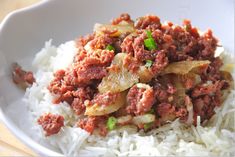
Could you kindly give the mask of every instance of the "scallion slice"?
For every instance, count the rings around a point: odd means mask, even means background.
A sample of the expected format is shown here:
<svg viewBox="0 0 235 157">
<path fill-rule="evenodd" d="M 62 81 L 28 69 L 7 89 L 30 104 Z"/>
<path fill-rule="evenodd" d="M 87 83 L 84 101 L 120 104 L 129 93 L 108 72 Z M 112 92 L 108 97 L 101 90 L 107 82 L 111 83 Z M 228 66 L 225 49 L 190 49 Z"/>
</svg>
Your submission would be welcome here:
<svg viewBox="0 0 235 157">
<path fill-rule="evenodd" d="M 151 31 L 147 30 L 146 29 L 146 33 L 148 38 L 152 38 Z"/>
<path fill-rule="evenodd" d="M 154 40 L 152 36 L 150 31 L 148 30 L 146 30 L 146 33 L 148 38 L 144 40 L 144 44 L 147 49 L 151 51 L 152 50 L 156 50 L 157 48 L 156 42 Z"/>
<path fill-rule="evenodd" d="M 108 44 L 105 49 L 110 51 L 114 50 L 112 51 L 115 51 L 114 47 L 112 45 Z"/>
<path fill-rule="evenodd" d="M 107 122 L 107 127 L 109 130 L 113 130 L 116 126 L 117 120 L 115 117 L 109 117 L 108 121 Z"/>
<path fill-rule="evenodd" d="M 148 123 L 144 124 L 144 130 L 148 130 L 151 126 L 152 128 L 153 123 L 151 122 L 152 123 Z"/>
<path fill-rule="evenodd" d="M 151 68 L 150 67 L 152 66 L 153 62 L 152 60 L 146 60 L 145 67 Z"/>
</svg>

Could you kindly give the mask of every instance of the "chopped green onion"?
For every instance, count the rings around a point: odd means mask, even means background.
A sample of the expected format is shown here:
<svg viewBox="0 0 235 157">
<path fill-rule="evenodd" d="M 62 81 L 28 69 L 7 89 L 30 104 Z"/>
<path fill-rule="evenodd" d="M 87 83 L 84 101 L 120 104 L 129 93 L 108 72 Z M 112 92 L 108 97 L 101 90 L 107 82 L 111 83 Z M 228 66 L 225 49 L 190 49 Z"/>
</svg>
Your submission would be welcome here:
<svg viewBox="0 0 235 157">
<path fill-rule="evenodd" d="M 152 66 L 153 62 L 152 60 L 146 60 L 146 62 L 145 66 L 149 68 Z"/>
<path fill-rule="evenodd" d="M 150 31 L 148 30 L 146 30 L 146 33 L 148 38 L 144 40 L 144 44 L 147 49 L 151 51 L 152 50 L 158 49 L 157 48 L 157 47 L 156 43 L 153 38 Z"/>
<path fill-rule="evenodd" d="M 155 112 L 153 108 L 147 113 L 154 114 Z"/>
<path fill-rule="evenodd" d="M 110 51 L 114 50 L 113 51 L 115 50 L 113 46 L 109 44 L 108 44 L 105 49 Z"/>
<path fill-rule="evenodd" d="M 107 122 L 107 127 L 109 130 L 113 130 L 116 126 L 117 120 L 115 117 L 109 117 L 108 121 Z"/>
<path fill-rule="evenodd" d="M 144 44 L 147 49 L 151 51 L 152 50 L 156 50 L 157 48 L 157 46 L 153 38 L 149 38 L 144 40 Z"/>
<path fill-rule="evenodd" d="M 146 29 L 146 33 L 148 38 L 152 38 L 151 31 L 147 30 Z"/>
<path fill-rule="evenodd" d="M 151 122 L 152 123 L 148 123 L 144 124 L 144 130 L 148 130 L 151 126 L 152 128 L 153 123 Z"/>
</svg>

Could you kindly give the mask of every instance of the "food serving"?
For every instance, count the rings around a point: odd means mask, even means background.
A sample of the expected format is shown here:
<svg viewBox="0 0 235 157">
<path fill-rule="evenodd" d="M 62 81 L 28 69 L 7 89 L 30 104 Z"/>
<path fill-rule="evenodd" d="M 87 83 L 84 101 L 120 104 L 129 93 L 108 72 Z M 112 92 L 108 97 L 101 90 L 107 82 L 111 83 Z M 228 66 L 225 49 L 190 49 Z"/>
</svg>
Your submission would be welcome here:
<svg viewBox="0 0 235 157">
<path fill-rule="evenodd" d="M 198 155 L 197 153 L 204 155 L 227 155 L 233 152 L 230 146 L 234 144 L 234 140 L 227 137 L 234 135 L 233 117 L 235 104 L 231 104 L 234 83 L 232 74 L 233 64 L 226 55 L 217 53 L 222 48 L 210 29 L 204 32 L 192 26 L 190 20 L 184 20 L 182 27 L 171 22 L 161 23 L 160 18 L 153 15 L 148 15 L 132 20 L 128 14 L 122 14 L 117 18 L 112 20 L 111 24 L 95 24 L 93 33 L 66 43 L 58 47 L 52 46 L 50 40 L 34 59 L 33 64 L 37 69 L 34 73 L 26 71 L 17 63 L 13 63 L 13 81 L 22 88 L 26 90 L 25 99 L 32 113 L 32 117 L 37 129 L 41 132 L 39 136 L 47 140 L 67 155 L 73 155 L 94 153 L 98 155 L 185 155 Z M 223 149 L 211 142 L 207 142 L 212 134 L 214 139 L 224 144 Z M 146 142 L 147 146 L 140 147 Z"/>
</svg>

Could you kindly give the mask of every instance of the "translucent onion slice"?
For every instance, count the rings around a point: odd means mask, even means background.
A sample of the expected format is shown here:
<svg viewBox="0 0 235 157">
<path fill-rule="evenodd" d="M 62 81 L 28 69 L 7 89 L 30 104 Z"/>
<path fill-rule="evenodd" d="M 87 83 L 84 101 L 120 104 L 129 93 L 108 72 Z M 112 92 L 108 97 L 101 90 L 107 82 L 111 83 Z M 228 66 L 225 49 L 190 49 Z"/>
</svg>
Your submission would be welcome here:
<svg viewBox="0 0 235 157">
<path fill-rule="evenodd" d="M 226 100 L 226 99 L 230 93 L 233 88 L 234 90 L 234 81 L 232 76 L 231 73 L 230 73 L 226 71 L 220 71 L 220 73 L 222 77 L 222 79 L 226 80 L 229 84 L 229 88 L 221 91 L 222 95 L 222 102 Z"/>
<path fill-rule="evenodd" d="M 162 74 L 162 75 L 171 73 L 178 74 L 179 74 L 183 75 L 188 73 L 196 68 L 197 68 L 201 67 L 206 66 L 211 63 L 209 62 L 211 61 L 206 60 L 202 60 L 200 61 L 185 61 L 175 62 L 170 64 L 163 70 L 161 74 Z"/>
<path fill-rule="evenodd" d="M 86 107 L 85 115 L 92 116 L 100 116 L 109 114 L 114 112 L 121 108 L 124 104 L 125 106 L 126 100 L 126 96 L 127 92 L 122 92 L 112 104 L 108 105 L 96 104 L 90 105 Z"/>
<path fill-rule="evenodd" d="M 140 82 L 145 83 L 152 81 L 151 80 L 154 76 L 154 75 L 151 70 L 144 66 L 140 66 L 138 71 L 137 72 L 138 77 L 139 75 Z"/>
<path fill-rule="evenodd" d="M 133 117 L 133 118 L 132 122 L 136 125 L 145 124 L 150 123 L 155 121 L 155 115 L 153 114 L 143 114 L 145 115 L 141 115 Z"/>
<path fill-rule="evenodd" d="M 139 79 L 137 75 L 130 72 L 123 66 L 123 61 L 127 54 L 125 53 L 118 53 L 114 58 L 114 59 L 111 66 L 117 66 L 115 67 L 119 70 L 110 70 L 108 74 L 108 75 L 103 78 L 101 83 L 99 84 L 98 89 L 100 93 L 104 93 L 109 91 L 113 93 L 116 93 L 124 91 L 132 86 L 139 81 Z"/>
<path fill-rule="evenodd" d="M 116 25 L 106 24 L 102 24 L 96 23 L 94 27 L 94 32 L 98 35 L 102 35 L 106 33 L 104 32 L 108 32 L 110 36 L 114 37 L 118 37 L 123 34 L 131 33 L 135 31 L 135 29 L 133 25 L 134 24 L 126 23 L 123 22 L 123 23 Z"/>
<path fill-rule="evenodd" d="M 130 121 L 131 123 L 132 117 L 131 115 L 125 115 L 127 116 L 122 116 L 117 118 L 117 123 L 121 125 L 124 125 L 129 123 Z"/>
</svg>

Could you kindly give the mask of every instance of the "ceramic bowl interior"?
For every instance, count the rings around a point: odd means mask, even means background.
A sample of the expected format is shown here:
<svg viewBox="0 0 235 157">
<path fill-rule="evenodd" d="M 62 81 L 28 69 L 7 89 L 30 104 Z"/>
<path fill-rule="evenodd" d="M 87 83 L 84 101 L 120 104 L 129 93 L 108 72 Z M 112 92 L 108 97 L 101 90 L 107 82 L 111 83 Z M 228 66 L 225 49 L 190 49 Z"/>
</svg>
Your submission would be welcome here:
<svg viewBox="0 0 235 157">
<path fill-rule="evenodd" d="M 22 100 L 24 92 L 20 90 L 12 83 L 10 69 L 11 63 L 16 62 L 31 70 L 31 65 L 32 59 L 37 52 L 44 46 L 44 42 L 53 38 L 53 44 L 58 45 L 66 41 L 74 39 L 81 35 L 85 35 L 93 30 L 93 26 L 96 22 L 103 23 L 109 22 L 113 17 L 117 17 L 120 13 L 127 12 L 134 18 L 148 14 L 154 14 L 159 16 L 162 21 L 168 20 L 180 24 L 184 18 L 190 19 L 192 23 L 203 31 L 210 28 L 214 31 L 215 36 L 219 38 L 223 46 L 230 52 L 234 52 L 234 9 L 232 0 L 206 0 L 173 0 L 130 0 L 126 1 L 122 0 L 101 0 L 97 1 L 91 0 L 51 0 L 42 2 L 29 8 L 23 9 L 10 14 L 3 21 L 0 26 L 0 117 L 15 135 L 34 150 L 41 155 L 54 155 L 58 156 L 60 152 L 52 146 L 46 144 L 35 138 L 33 130 L 31 128 L 31 124 L 28 119 L 28 114 L 26 106 Z"/>
</svg>

